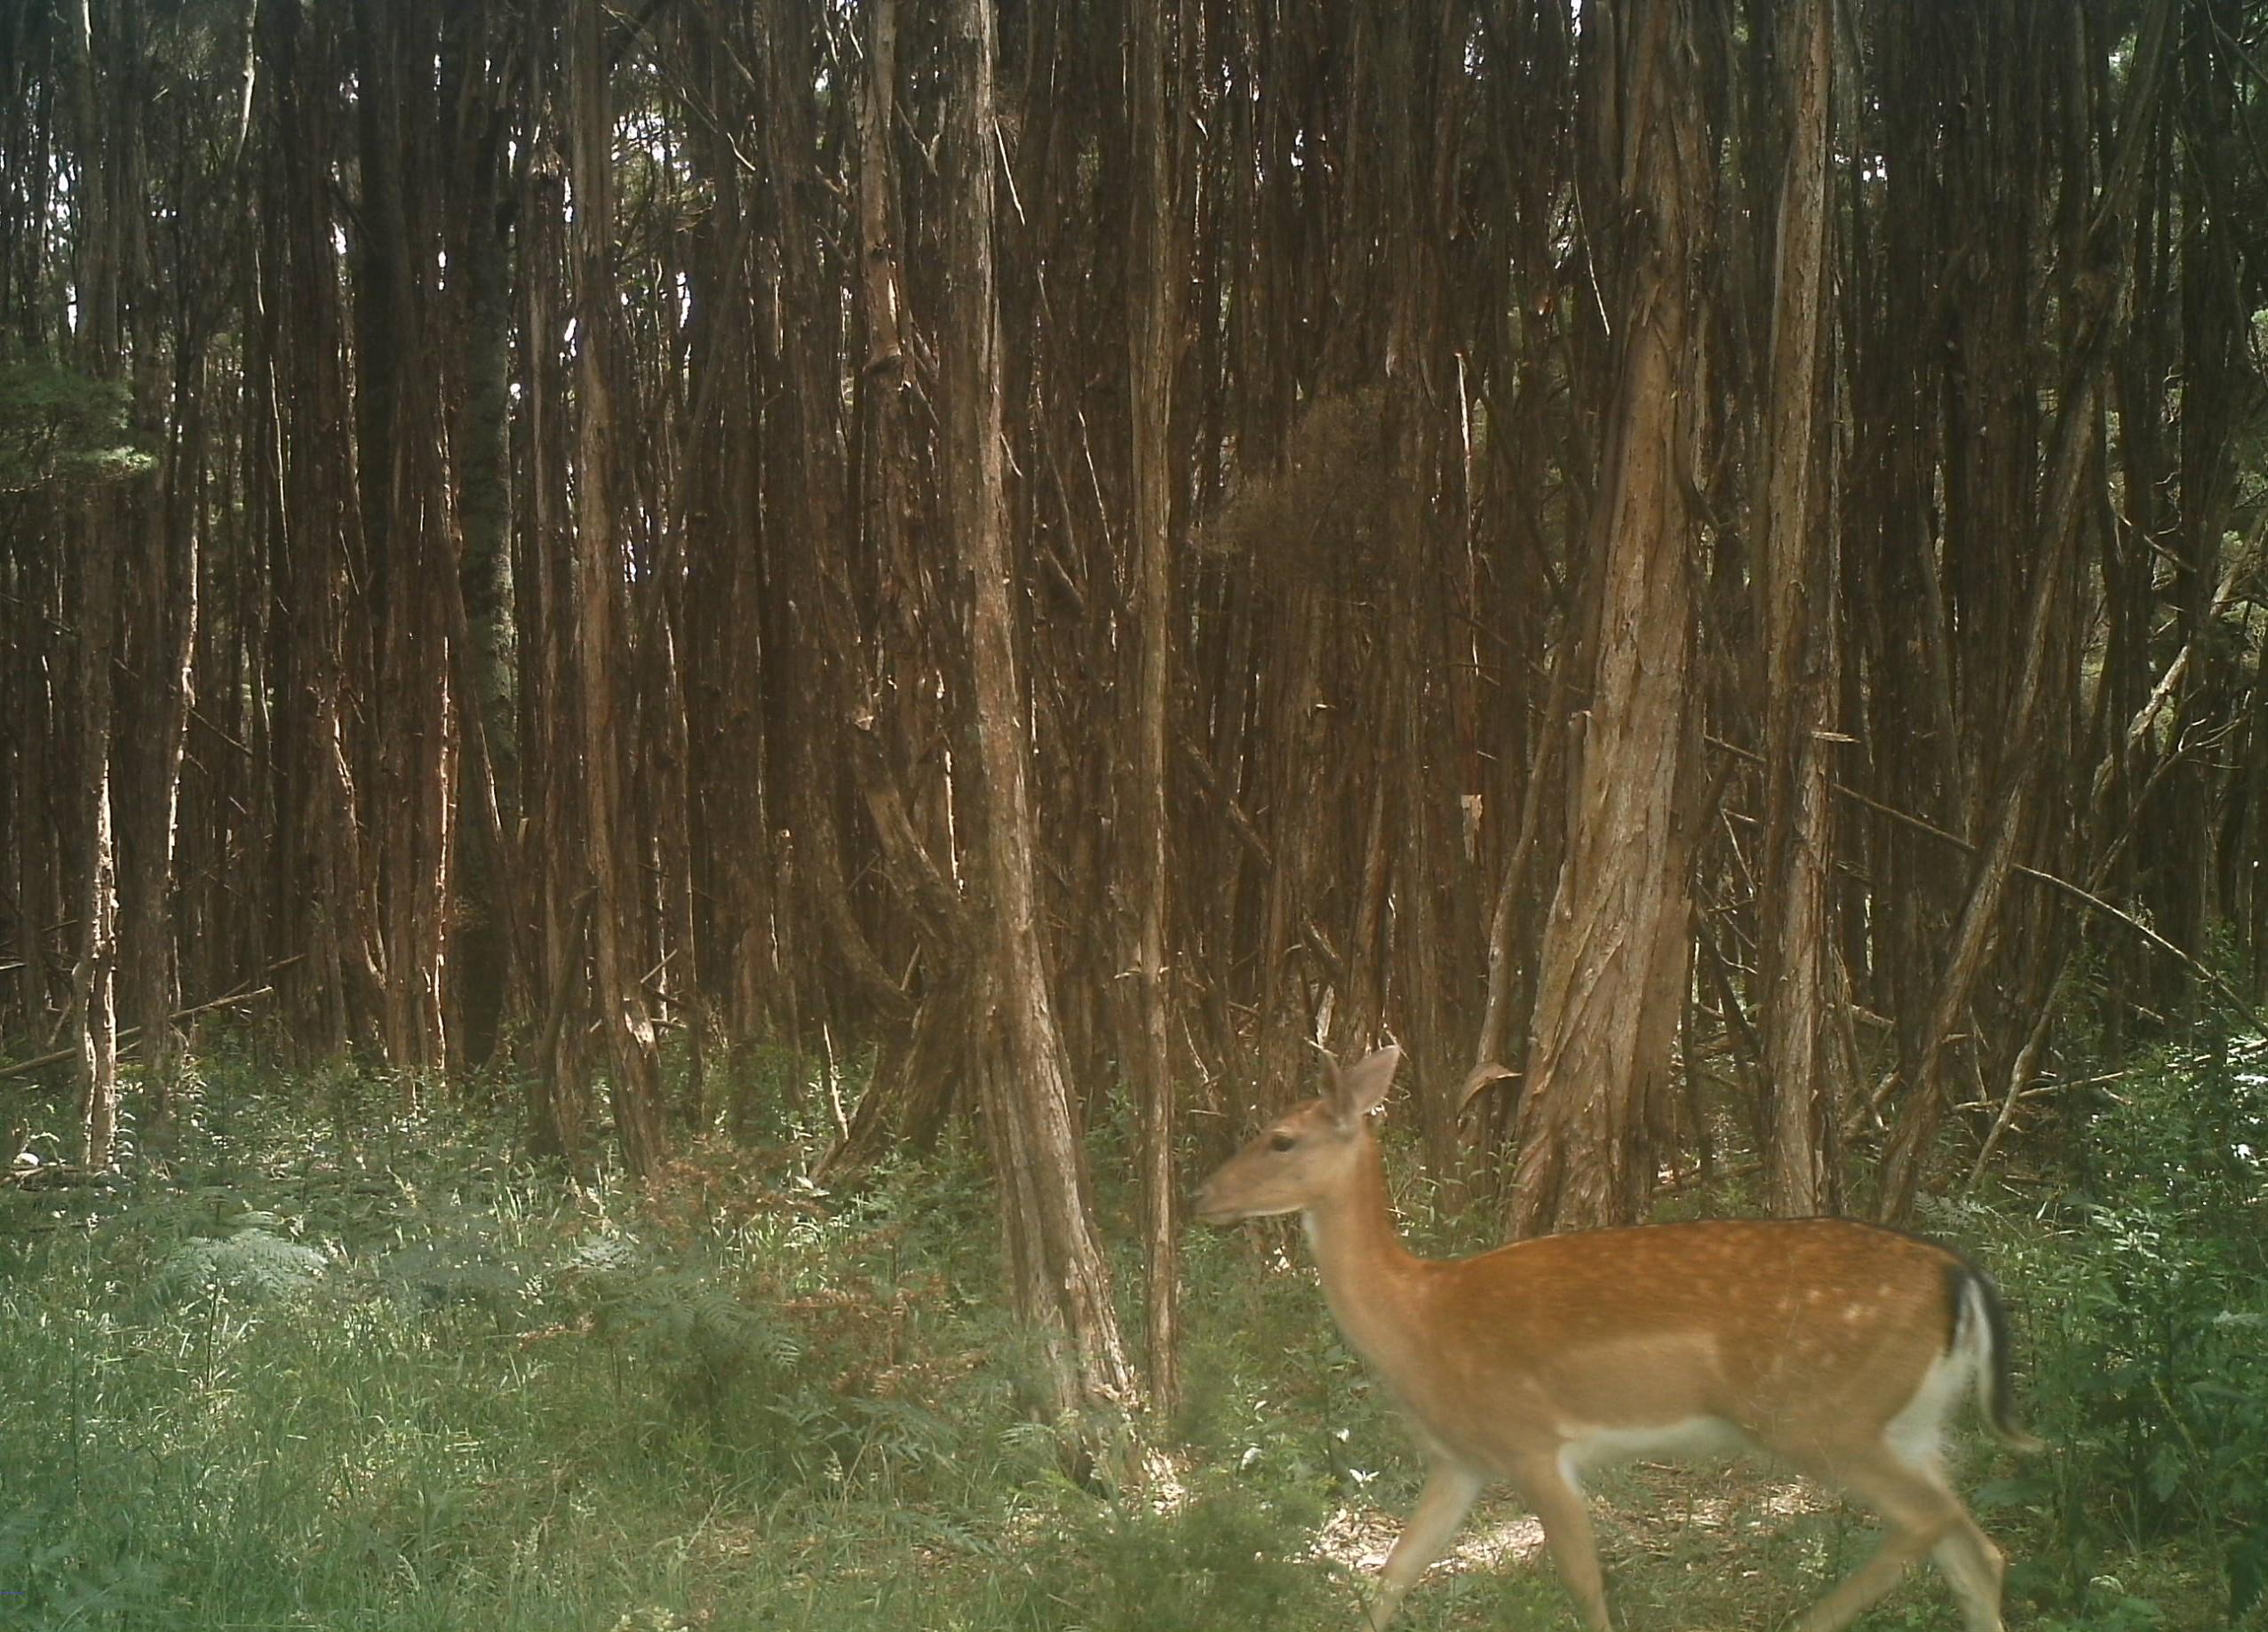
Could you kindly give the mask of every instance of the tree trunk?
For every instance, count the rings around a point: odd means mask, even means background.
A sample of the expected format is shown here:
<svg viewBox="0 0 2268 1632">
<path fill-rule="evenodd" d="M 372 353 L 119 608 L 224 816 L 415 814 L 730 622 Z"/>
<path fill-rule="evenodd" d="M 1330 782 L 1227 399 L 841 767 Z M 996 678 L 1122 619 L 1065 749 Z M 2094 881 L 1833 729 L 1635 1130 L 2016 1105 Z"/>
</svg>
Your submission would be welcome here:
<svg viewBox="0 0 2268 1632">
<path fill-rule="evenodd" d="M 1169 1418 L 1179 1404 L 1179 1236 L 1174 1160 L 1177 1118 L 1171 1052 L 1166 935 L 1171 854 L 1168 791 L 1172 640 L 1174 619 L 1172 407 L 1183 326 L 1179 300 L 1185 255 L 1176 203 L 1177 140 L 1172 119 L 1182 16 L 1149 0 L 1135 0 L 1132 113 L 1136 174 L 1132 225 L 1135 259 L 1129 332 L 1135 571 L 1132 620 L 1136 654 L 1127 786 L 1133 795 L 1121 874 L 1134 920 L 1130 965 L 1135 975 L 1135 1025 L 1125 1052 L 1138 1096 L 1149 1393 L 1152 1408 Z"/>
<path fill-rule="evenodd" d="M 77 545 L 77 820 L 84 836 L 74 907 L 80 924 L 74 988 L 85 1166 L 99 1170 L 113 1161 L 119 1110 L 115 993 L 117 953 L 115 834 L 112 796 L 113 667 L 115 648 L 117 557 L 122 552 L 126 516 L 122 497 L 101 485 L 91 490 L 68 535 Z M 75 113 L 83 191 L 79 203 L 76 284 L 82 313 L 80 355 L 89 376 L 115 380 L 122 362 L 120 240 L 125 203 L 111 195 L 131 166 L 110 137 L 132 138 L 106 106 L 121 65 L 107 60 L 131 28 L 113 12 L 107 36 L 98 37 L 86 0 L 82 0 L 70 20 L 76 56 Z"/>
<path fill-rule="evenodd" d="M 515 579 L 523 644 L 518 759 L 528 773 L 528 829 L 519 847 L 520 868 L 540 896 L 534 933 L 538 1007 L 526 1109 L 531 1144 L 579 1172 L 586 1166 L 590 1102 L 584 1039 L 589 1020 L 586 937 L 590 910 L 581 824 L 583 788 L 577 764 L 584 739 L 574 680 L 573 543 L 569 534 L 568 460 L 562 411 L 567 374 L 557 345 L 547 340 L 526 347 L 522 387 L 528 489 Z M 563 186 L 547 148 L 531 167 L 518 203 L 527 255 L 522 332 L 545 338 L 560 333 L 557 279 L 566 262 Z M 531 12 L 527 65 L 532 107 L 548 107 L 543 91 L 552 40 L 543 14 Z"/>
<path fill-rule="evenodd" d="M 659 1062 L 655 1033 L 632 953 L 641 904 L 632 879 L 623 788 L 624 761 L 633 744 L 622 739 L 624 553 L 613 493 L 615 434 L 609 358 L 614 320 L 614 281 L 610 265 L 612 133 L 601 0 L 577 0 L 571 20 L 569 118 L 574 208 L 569 254 L 575 281 L 577 402 L 574 665 L 582 724 L 579 744 L 585 848 L 591 894 L 592 976 L 595 1003 L 609 1049 L 611 1097 L 626 1166 L 641 1179 L 656 1173 L 664 1154 Z"/>
<path fill-rule="evenodd" d="M 1707 152 L 1691 68 L 1691 20 L 1683 0 L 1636 0 L 1599 18 L 1600 50 L 1616 51 L 1628 122 L 1613 133 L 1632 190 L 1627 198 L 1629 277 L 1618 307 L 1619 366 L 1599 494 L 1586 545 L 1602 564 L 1588 718 L 1574 776 L 1569 842 L 1547 926 L 1520 1124 L 1511 1230 L 1516 1236 L 1635 1221 L 1650 1188 L 1653 1161 L 1644 1110 L 1666 1083 L 1689 951 L 1687 842 L 1678 819 L 1690 728 L 1686 710 L 1691 640 L 1687 485 L 1693 465 L 1688 415 L 1699 394 L 1691 257 L 1703 232 L 1701 179 L 1691 171 Z"/>
<path fill-rule="evenodd" d="M 1830 935 L 1830 871 L 1833 846 L 1829 742 L 1840 692 L 1836 528 L 1822 503 L 1826 367 L 1830 347 L 1825 276 L 1830 226 L 1826 191 L 1831 120 L 1833 21 L 1828 0 L 1805 0 L 1785 18 L 1783 50 L 1787 145 L 1779 192 L 1763 505 L 1765 676 L 1765 822 L 1761 908 L 1762 1042 L 1770 1095 L 1766 1204 L 1783 1217 L 1836 1211 L 1842 1189 L 1834 1141 L 1840 1103 L 1830 1044 L 1831 1007 L 1841 1000 Z"/>
<path fill-rule="evenodd" d="M 510 439 L 513 320 L 510 254 L 503 219 L 505 109 L 513 87 L 485 79 L 488 57 L 504 44 L 493 36 L 494 8 L 484 0 L 450 17 L 443 32 L 442 92 L 444 111 L 455 110 L 448 255 L 463 276 L 453 281 L 461 355 L 452 422 L 458 545 L 449 633 L 456 661 L 452 679 L 461 713 L 467 838 L 457 873 L 451 1011 L 458 1061 L 475 1067 L 489 1061 L 505 1025 L 532 1017 L 532 950 L 525 935 L 523 881 L 513 868 L 505 818 L 521 808 L 510 703 L 518 650 L 509 548 L 513 508 Z"/>
<path fill-rule="evenodd" d="M 174 968 L 175 927 L 171 899 L 182 766 L 198 625 L 198 539 L 190 510 L 190 491 L 205 455 L 201 347 L 184 336 L 173 394 L 179 431 L 169 440 L 161 491 L 148 496 L 142 518 L 141 561 L 128 591 L 139 690 L 132 801 L 120 838 L 126 860 L 121 888 L 123 1015 L 139 1035 L 149 1118 L 155 1124 L 167 1121 L 186 1040 L 171 1016 L 180 1002 Z M 163 437 L 162 414 L 153 400 L 142 416 L 147 435 Z"/>
<path fill-rule="evenodd" d="M 953 0 L 945 54 L 950 92 L 940 160 L 951 195 L 945 243 L 948 284 L 943 461 L 953 540 L 973 585 L 970 669 L 984 810 L 980 874 L 989 929 L 983 954 L 988 974 L 971 1017 L 981 1102 L 1001 1191 L 1015 1301 L 1020 1315 L 1049 1333 L 1059 1409 L 1126 1401 L 1132 1381 L 1112 1305 L 1110 1272 L 1094 1229 L 1082 1154 L 1074 1133 L 1062 1047 L 1055 1029 L 1037 903 L 1034 823 L 1028 783 L 1028 717 L 1018 662 L 1002 443 L 1002 378 L 993 252 L 993 168 L 999 155 L 993 92 L 993 0 Z"/>
</svg>

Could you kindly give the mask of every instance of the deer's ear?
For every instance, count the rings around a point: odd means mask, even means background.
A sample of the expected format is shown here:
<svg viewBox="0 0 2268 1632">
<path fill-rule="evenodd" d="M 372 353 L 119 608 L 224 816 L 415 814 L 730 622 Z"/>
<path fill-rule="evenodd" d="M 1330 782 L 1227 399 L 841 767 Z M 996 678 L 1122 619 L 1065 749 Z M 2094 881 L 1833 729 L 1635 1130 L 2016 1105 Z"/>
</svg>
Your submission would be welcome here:
<svg viewBox="0 0 2268 1632">
<path fill-rule="evenodd" d="M 1389 1045 L 1371 1054 L 1350 1065 L 1335 1069 L 1331 1101 L 1334 1113 L 1342 1124 L 1352 1125 L 1383 1102 L 1389 1089 L 1401 1057 L 1399 1047 Z"/>
</svg>

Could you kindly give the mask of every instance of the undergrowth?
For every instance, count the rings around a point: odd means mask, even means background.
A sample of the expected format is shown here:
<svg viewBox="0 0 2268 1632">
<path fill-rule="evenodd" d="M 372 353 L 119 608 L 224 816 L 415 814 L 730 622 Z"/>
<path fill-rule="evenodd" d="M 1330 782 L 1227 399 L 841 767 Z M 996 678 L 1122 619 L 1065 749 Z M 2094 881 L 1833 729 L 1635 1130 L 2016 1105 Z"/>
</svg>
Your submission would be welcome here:
<svg viewBox="0 0 2268 1632">
<path fill-rule="evenodd" d="M 1169 1429 L 1147 1428 L 1145 1477 L 1118 1485 L 1069 1477 L 1081 1426 L 1036 1419 L 1041 1361 L 1002 1313 L 994 1195 L 980 1165 L 957 1147 L 884 1172 L 855 1195 L 827 1195 L 806 1178 L 832 1097 L 792 1056 L 762 1056 L 717 1097 L 727 1137 L 694 1142 L 651 1186 L 578 1182 L 518 1158 L 508 1127 L 446 1102 L 410 1115 L 401 1083 L 338 1067 L 298 1081 L 226 1055 L 208 1061 L 187 1123 L 111 1185 L 0 1188 L 0 1628 L 326 1628 L 688 1632 L 704 1628 L 1170 1632 L 1353 1623 L 1365 1587 L 1349 1528 L 1390 1535 L 1422 1472 L 1401 1430 L 1328 1322 L 1294 1227 L 1270 1222 L 1187 1238 L 1185 1405 Z M 2024 1335 L 2027 1410 L 2057 1449 L 2031 1464 L 1976 1459 L 1962 1481 L 2012 1559 L 2010 1626 L 2051 1632 L 2209 1632 L 2256 1622 L 2268 1423 L 2262 1391 L 2264 1068 L 2257 1041 L 2159 1060 L 2105 1086 L 2065 1132 L 2075 1161 L 2039 1192 L 1936 1210 L 1924 1224 L 1978 1251 L 2002 1278 Z M 1771 1477 L 1710 1471 L 1607 1483 L 1599 1517 L 1616 1599 L 1633 1630 L 1774 1626 L 1865 1555 L 1866 1526 L 1830 1503 L 1786 1504 Z M 1409 1631 L 1575 1626 L 1547 1564 L 1525 1555 L 1434 1575 L 1405 1609 Z M 1860 1625 L 1871 1631 L 1954 1625 L 1951 1603 L 1935 1585 L 1903 1589 Z M 1468 1244 L 1469 1222 L 1436 1218 L 1396 1140 L 1397 1188 L 1428 1251 Z M 1517 1528 L 1516 1505 L 1484 1506 L 1475 1532 Z M 1106 1188 L 1130 1165 L 1098 1160 Z"/>
<path fill-rule="evenodd" d="M 508 1129 L 457 1106 L 404 1115 L 400 1085 L 335 1070 L 296 1083 L 227 1057 L 209 1062 L 190 1122 L 123 1182 L 0 1188 L 0 1628 L 677 1628 L 1260 1627 L 1275 1609 L 1335 1602 L 1333 1585 L 1302 1556 L 1324 1476 L 1253 1431 L 1251 1398 L 1219 1405 L 1212 1420 L 1246 1460 L 1193 1472 L 1178 1503 L 1071 1481 L 1073 1425 L 1034 1421 L 1041 1359 L 1000 1310 L 993 1198 L 974 1159 L 953 1152 L 885 1173 L 856 1196 L 827 1196 L 803 1178 L 813 1146 L 788 1122 L 727 1111 L 750 1144 L 696 1142 L 650 1185 L 581 1184 L 517 1159 Z M 1175 1587 L 1151 1579 L 1178 1559 Z"/>
<path fill-rule="evenodd" d="M 2071 1626 L 2157 1626 L 2164 1619 L 2151 1599 L 2132 1590 L 2121 1562 L 2157 1550 L 2193 1556 L 2217 1581 L 2222 1625 L 2256 1624 L 2268 1590 L 2268 1042 L 2248 1034 L 2166 1051 L 2089 1086 L 2067 1133 L 2068 1170 L 2029 1229 L 2006 1232 L 2002 1268 L 2030 1309 L 2035 1346 L 2030 1392 L 2040 1427 L 2056 1447 L 2018 1493 L 2046 1517 L 2047 1554 L 2031 1567 L 2052 1597 L 2081 1615 Z"/>
</svg>

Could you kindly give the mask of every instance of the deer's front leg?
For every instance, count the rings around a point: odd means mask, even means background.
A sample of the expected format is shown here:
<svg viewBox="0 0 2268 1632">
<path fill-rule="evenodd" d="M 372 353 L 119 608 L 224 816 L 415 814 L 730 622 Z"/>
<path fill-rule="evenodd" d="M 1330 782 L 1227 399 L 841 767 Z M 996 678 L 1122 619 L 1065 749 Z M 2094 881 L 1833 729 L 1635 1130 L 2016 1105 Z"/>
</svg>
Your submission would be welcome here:
<svg viewBox="0 0 2268 1632">
<path fill-rule="evenodd" d="M 1474 1504 L 1484 1483 L 1479 1476 L 1452 1462 L 1436 1462 L 1415 1509 L 1383 1564 L 1378 1595 L 1366 1611 L 1358 1632 L 1384 1632 L 1403 1598 L 1428 1565 L 1442 1554 Z"/>
</svg>

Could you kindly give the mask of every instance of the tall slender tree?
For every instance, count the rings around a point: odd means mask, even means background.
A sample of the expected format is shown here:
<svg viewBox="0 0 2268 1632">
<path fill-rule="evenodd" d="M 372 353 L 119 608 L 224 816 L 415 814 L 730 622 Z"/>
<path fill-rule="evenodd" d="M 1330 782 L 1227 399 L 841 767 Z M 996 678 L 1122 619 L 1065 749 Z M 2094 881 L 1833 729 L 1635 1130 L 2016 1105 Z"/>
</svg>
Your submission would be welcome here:
<svg viewBox="0 0 2268 1632">
<path fill-rule="evenodd" d="M 1128 326 L 1136 566 L 1131 618 L 1134 662 L 1129 760 L 1130 816 L 1123 877 L 1132 906 L 1136 1027 L 1127 1049 L 1141 1107 L 1147 1372 L 1151 1403 L 1168 1414 L 1179 1403 L 1179 1213 L 1174 1158 L 1178 1119 L 1172 1052 L 1167 928 L 1170 909 L 1173 771 L 1169 749 L 1175 602 L 1173 408 L 1185 322 L 1181 308 L 1185 257 L 1180 195 L 1181 123 L 1170 115 L 1181 101 L 1179 60 L 1189 20 L 1180 8 L 1135 2 L 1130 85 L 1137 182 L 1131 203 L 1136 264 Z"/>
<path fill-rule="evenodd" d="M 1111 1299 L 1110 1270 L 1097 1238 L 1051 992 L 1037 892 L 1038 865 L 1029 775 L 1031 717 L 1016 650 L 1017 569 L 1011 557 L 1003 450 L 1001 338 L 992 243 L 999 136 L 993 89 L 996 44 L 992 0 L 953 0 L 944 54 L 950 85 L 939 161 L 953 194 L 946 227 L 947 337 L 943 352 L 943 461 L 954 545 L 972 587 L 969 674 L 983 805 L 978 883 L 986 904 L 985 970 L 972 1011 L 978 1088 L 1000 1186 L 1014 1292 L 1020 1311 L 1056 1337 L 1054 1376 L 1061 1406 L 1128 1398 L 1132 1380 Z"/>
<path fill-rule="evenodd" d="M 1836 708 L 1840 700 L 1836 531 L 1824 500 L 1830 476 L 1823 427 L 1831 401 L 1829 144 L 1833 128 L 1833 18 L 1826 0 L 1803 0 L 1783 13 L 1779 98 L 1786 122 L 1772 264 L 1771 364 L 1760 406 L 1767 425 L 1761 465 L 1764 673 L 1764 829 L 1760 896 L 1762 1039 L 1771 1100 L 1767 1154 L 1770 1200 L 1774 1211 L 1795 1217 L 1837 1210 L 1839 1168 L 1834 1145 L 1841 1116 L 1831 1015 L 1842 1000 L 1830 918 L 1834 827 L 1830 790 Z"/>
<path fill-rule="evenodd" d="M 574 755 L 582 788 L 593 998 L 609 1049 L 611 1101 L 625 1162 L 641 1177 L 657 1170 L 666 1150 L 657 1046 L 640 972 L 631 962 L 641 916 L 628 848 L 624 788 L 630 712 L 622 706 L 628 669 L 623 607 L 625 571 L 615 483 L 617 447 L 612 378 L 617 317 L 612 258 L 613 141 L 609 52 L 601 0 L 575 0 L 568 28 L 567 117 L 573 208 L 569 249 L 575 298 L 576 482 L 573 665 L 581 730 Z"/>
<path fill-rule="evenodd" d="M 113 772 L 115 657 L 118 605 L 117 561 L 124 551 L 131 511 L 118 492 L 99 485 L 87 492 L 69 529 L 76 568 L 73 587 L 77 636 L 77 701 L 72 727 L 78 757 L 74 826 L 83 837 L 73 904 L 79 928 L 73 992 L 85 1164 L 96 1169 L 110 1166 L 118 1126 L 116 864 Z M 107 9 L 100 28 L 84 0 L 71 13 L 73 119 L 80 213 L 74 279 L 80 306 L 77 361 L 90 378 L 120 382 L 125 365 L 123 241 L 138 206 L 130 187 L 140 172 L 126 102 L 127 56 L 136 44 L 130 17 Z"/>
</svg>

